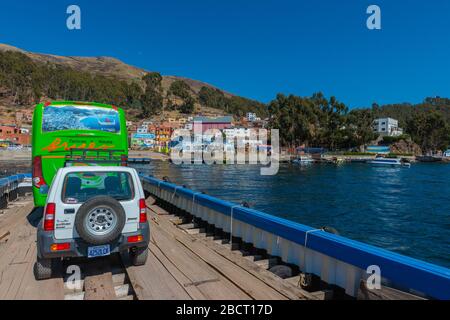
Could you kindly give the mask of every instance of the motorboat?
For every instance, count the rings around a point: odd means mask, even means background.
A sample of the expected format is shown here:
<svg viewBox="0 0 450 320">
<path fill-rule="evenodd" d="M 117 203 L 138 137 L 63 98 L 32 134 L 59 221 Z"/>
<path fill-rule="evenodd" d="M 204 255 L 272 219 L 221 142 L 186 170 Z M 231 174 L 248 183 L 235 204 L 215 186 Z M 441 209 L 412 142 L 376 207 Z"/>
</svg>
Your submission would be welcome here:
<svg viewBox="0 0 450 320">
<path fill-rule="evenodd" d="M 300 165 L 309 165 L 313 163 L 314 163 L 314 161 L 311 156 L 303 155 L 301 155 L 296 158 L 297 159 L 292 160 L 293 163 Z"/>
<path fill-rule="evenodd" d="M 402 159 L 398 158 L 388 158 L 380 156 L 377 156 L 377 157 L 371 160 L 367 160 L 369 161 L 365 162 L 374 166 L 397 166 L 410 167 L 410 163 L 402 161 Z"/>
</svg>

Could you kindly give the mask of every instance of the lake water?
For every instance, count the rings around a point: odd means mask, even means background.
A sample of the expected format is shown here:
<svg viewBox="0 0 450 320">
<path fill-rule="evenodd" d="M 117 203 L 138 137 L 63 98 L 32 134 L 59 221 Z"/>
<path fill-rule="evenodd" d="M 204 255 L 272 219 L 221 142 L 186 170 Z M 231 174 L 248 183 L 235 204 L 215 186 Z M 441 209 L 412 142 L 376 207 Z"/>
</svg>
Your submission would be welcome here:
<svg viewBox="0 0 450 320">
<path fill-rule="evenodd" d="M 341 235 L 403 254 L 450 268 L 450 165 L 440 164 L 414 164 L 409 168 L 395 168 L 375 167 L 365 164 L 347 164 L 339 166 L 327 165 L 314 165 L 304 167 L 288 164 L 281 165 L 279 172 L 276 176 L 260 176 L 259 167 L 251 165 L 176 165 L 165 162 L 155 161 L 150 164 L 134 166 L 141 172 L 148 173 L 160 178 L 167 175 L 174 183 L 224 199 L 239 203 L 246 201 L 253 208 L 281 217 L 314 227 L 330 226 L 336 229 Z"/>
</svg>

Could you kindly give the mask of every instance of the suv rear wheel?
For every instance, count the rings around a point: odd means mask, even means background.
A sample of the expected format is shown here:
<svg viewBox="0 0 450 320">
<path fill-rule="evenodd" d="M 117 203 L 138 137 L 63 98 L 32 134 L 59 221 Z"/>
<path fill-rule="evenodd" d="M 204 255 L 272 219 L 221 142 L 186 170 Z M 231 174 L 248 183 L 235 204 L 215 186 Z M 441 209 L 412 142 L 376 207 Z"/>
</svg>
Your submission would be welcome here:
<svg viewBox="0 0 450 320">
<path fill-rule="evenodd" d="M 37 257 L 37 260 L 33 267 L 36 280 L 41 280 L 50 278 L 52 274 L 52 259 L 48 258 L 41 258 Z"/>
<path fill-rule="evenodd" d="M 125 212 L 120 202 L 111 197 L 105 196 L 97 196 L 86 201 L 78 210 L 75 220 L 76 229 L 81 238 L 90 244 L 99 245 L 109 243 L 119 237 L 125 225 Z"/>
<path fill-rule="evenodd" d="M 141 247 L 143 248 L 138 248 L 130 249 L 129 255 L 130 254 L 131 263 L 135 266 L 140 266 L 145 264 L 148 256 L 148 248 L 146 247 Z"/>
</svg>

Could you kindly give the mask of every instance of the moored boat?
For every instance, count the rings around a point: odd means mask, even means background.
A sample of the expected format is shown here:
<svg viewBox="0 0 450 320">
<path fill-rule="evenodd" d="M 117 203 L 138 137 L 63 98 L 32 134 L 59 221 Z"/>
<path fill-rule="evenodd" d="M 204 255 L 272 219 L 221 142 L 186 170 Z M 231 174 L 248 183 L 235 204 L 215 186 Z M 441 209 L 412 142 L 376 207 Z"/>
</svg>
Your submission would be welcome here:
<svg viewBox="0 0 450 320">
<path fill-rule="evenodd" d="M 403 162 L 401 159 L 397 158 L 387 158 L 379 156 L 378 155 L 375 159 L 369 160 L 366 163 L 376 166 L 397 166 L 410 167 L 410 163 L 406 162 Z"/>
<path fill-rule="evenodd" d="M 314 163 L 314 161 L 311 156 L 303 155 L 301 155 L 296 158 L 297 159 L 292 160 L 293 163 L 300 165 L 308 165 Z"/>
</svg>

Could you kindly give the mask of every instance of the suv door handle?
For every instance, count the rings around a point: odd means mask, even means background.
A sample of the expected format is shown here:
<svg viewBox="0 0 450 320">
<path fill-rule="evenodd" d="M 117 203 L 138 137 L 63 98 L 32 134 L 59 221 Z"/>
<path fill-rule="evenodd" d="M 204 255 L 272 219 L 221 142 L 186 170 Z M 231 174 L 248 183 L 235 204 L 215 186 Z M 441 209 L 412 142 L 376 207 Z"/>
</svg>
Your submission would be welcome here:
<svg viewBox="0 0 450 320">
<path fill-rule="evenodd" d="M 75 213 L 75 209 L 73 208 L 69 208 L 71 209 L 66 209 L 64 210 L 64 214 L 74 214 Z"/>
</svg>

